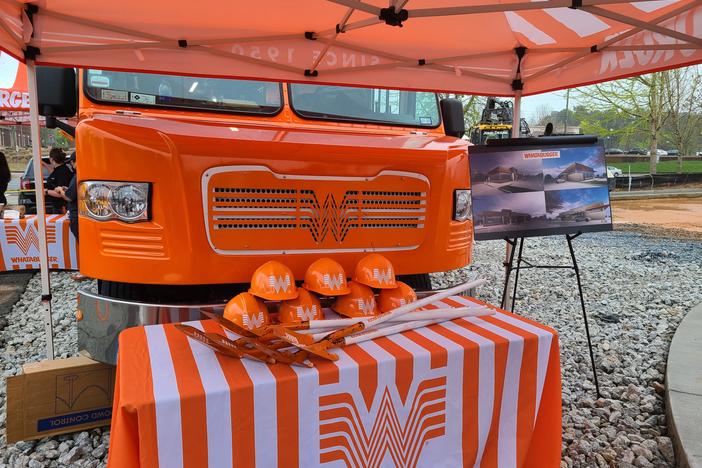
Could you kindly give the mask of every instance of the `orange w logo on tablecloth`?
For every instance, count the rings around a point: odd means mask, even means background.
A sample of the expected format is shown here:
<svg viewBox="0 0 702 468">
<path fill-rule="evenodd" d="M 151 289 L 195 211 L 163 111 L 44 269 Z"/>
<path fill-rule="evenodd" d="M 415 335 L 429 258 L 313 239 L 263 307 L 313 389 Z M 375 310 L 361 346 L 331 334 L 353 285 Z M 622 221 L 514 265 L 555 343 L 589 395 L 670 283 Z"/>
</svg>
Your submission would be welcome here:
<svg viewBox="0 0 702 468">
<path fill-rule="evenodd" d="M 347 466 L 379 467 L 388 451 L 396 467 L 416 467 L 426 441 L 443 436 L 445 432 L 446 414 L 446 376 L 422 381 L 419 385 L 410 403 L 398 411 L 388 388 L 384 388 L 376 414 L 369 418 L 364 419 L 369 422 L 365 425 L 358 408 L 364 408 L 363 404 L 357 404 L 350 393 L 320 396 L 320 462 L 327 463 L 339 460 L 344 461 Z M 398 413 L 407 415 L 402 421 Z"/>
<path fill-rule="evenodd" d="M 39 247 L 39 240 L 36 227 L 31 224 L 27 224 L 24 229 L 16 225 L 9 225 L 5 227 L 7 243 L 16 245 L 21 250 L 24 255 L 28 254 L 33 245 L 38 251 Z M 56 242 L 56 229 L 55 225 L 47 225 L 47 243 L 52 243 Z"/>
</svg>

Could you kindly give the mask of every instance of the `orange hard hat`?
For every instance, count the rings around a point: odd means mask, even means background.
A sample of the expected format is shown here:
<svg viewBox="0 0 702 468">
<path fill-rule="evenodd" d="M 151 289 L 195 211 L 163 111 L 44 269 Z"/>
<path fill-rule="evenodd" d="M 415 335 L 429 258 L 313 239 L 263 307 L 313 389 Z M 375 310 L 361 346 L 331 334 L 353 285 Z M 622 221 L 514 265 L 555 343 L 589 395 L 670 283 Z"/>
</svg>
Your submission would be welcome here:
<svg viewBox="0 0 702 468">
<path fill-rule="evenodd" d="M 349 293 L 346 277 L 343 267 L 337 262 L 329 258 L 321 258 L 311 264 L 306 271 L 304 287 L 308 290 L 327 296 L 335 296 L 344 295 Z"/>
<path fill-rule="evenodd" d="M 304 289 L 299 289 L 299 294 L 298 298 L 281 302 L 278 315 L 278 321 L 283 324 L 292 323 L 298 323 L 313 320 L 320 320 L 324 318 L 321 305 L 319 300 L 315 295 Z"/>
<path fill-rule="evenodd" d="M 374 253 L 364 257 L 357 263 L 353 278 L 354 281 L 364 284 L 373 288 L 386 289 L 393 289 L 397 287 L 393 266 L 389 260 L 380 254 Z"/>
<path fill-rule="evenodd" d="M 417 297 L 415 292 L 410 286 L 403 282 L 397 281 L 397 288 L 393 289 L 384 289 L 380 291 L 378 298 L 378 304 L 381 312 L 386 312 L 408 304 L 417 300 Z"/>
<path fill-rule="evenodd" d="M 379 313 L 376 303 L 374 293 L 368 286 L 352 281 L 347 284 L 351 292 L 346 295 L 337 297 L 331 308 L 338 313 L 348 317 L 360 317 L 378 315 Z"/>
<path fill-rule="evenodd" d="M 223 317 L 249 330 L 260 328 L 270 323 L 268 312 L 266 306 L 262 301 L 251 294 L 245 292 L 237 295 L 226 304 Z"/>
<path fill-rule="evenodd" d="M 270 261 L 257 268 L 252 277 L 249 293 L 262 298 L 270 300 L 287 300 L 296 298 L 298 294 L 293 273 L 288 267 L 277 261 Z"/>
</svg>

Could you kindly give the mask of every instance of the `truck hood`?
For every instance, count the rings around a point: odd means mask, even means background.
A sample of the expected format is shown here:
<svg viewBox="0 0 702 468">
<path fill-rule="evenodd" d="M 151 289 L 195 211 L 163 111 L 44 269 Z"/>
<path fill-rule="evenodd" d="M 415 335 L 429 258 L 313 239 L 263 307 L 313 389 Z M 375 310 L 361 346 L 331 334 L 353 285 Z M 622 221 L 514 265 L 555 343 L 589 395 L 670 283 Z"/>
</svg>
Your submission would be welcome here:
<svg viewBox="0 0 702 468">
<path fill-rule="evenodd" d="M 112 126 L 133 126 L 145 129 L 151 129 L 161 134 L 176 137 L 223 140 L 233 140 L 264 143 L 269 142 L 337 147 L 369 148 L 389 150 L 405 150 L 444 153 L 452 151 L 465 151 L 469 142 L 449 136 L 409 130 L 405 133 L 374 132 L 367 128 L 315 126 L 301 126 L 293 124 L 260 122 L 249 122 L 195 121 L 175 120 L 142 116 L 110 115 L 94 115 L 91 121 L 99 126 L 103 123 Z"/>
</svg>

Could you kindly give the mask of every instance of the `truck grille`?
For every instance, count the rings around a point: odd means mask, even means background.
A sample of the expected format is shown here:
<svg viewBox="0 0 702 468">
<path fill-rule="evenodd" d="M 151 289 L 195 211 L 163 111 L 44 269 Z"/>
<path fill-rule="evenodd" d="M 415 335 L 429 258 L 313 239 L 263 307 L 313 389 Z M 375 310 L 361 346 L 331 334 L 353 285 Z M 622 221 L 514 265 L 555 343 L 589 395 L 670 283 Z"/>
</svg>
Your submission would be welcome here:
<svg viewBox="0 0 702 468">
<path fill-rule="evenodd" d="M 418 247 L 423 238 L 428 202 L 429 182 L 422 174 L 386 170 L 373 177 L 342 177 L 278 174 L 263 166 L 228 166 L 210 169 L 203 175 L 202 184 L 204 209 L 208 238 L 212 248 L 221 253 L 238 254 L 332 252 L 376 250 L 408 250 Z"/>
</svg>

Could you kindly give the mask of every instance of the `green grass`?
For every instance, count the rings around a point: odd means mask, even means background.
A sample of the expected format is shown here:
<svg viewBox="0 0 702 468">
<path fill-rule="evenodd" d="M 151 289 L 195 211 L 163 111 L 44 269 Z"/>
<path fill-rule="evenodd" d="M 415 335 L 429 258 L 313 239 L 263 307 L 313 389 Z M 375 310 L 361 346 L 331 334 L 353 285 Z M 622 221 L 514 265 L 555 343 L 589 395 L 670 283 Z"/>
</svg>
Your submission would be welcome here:
<svg viewBox="0 0 702 468">
<path fill-rule="evenodd" d="M 650 173 L 650 167 L 648 162 L 621 162 L 609 163 L 606 164 L 621 169 L 625 177 L 628 173 L 630 168 L 631 173 Z M 678 173 L 678 161 L 664 161 L 657 164 L 657 173 Z M 702 161 L 683 161 L 682 173 L 702 173 Z"/>
<path fill-rule="evenodd" d="M 25 162 L 8 162 L 11 172 L 24 172 L 25 169 L 27 164 L 25 160 Z"/>
</svg>

